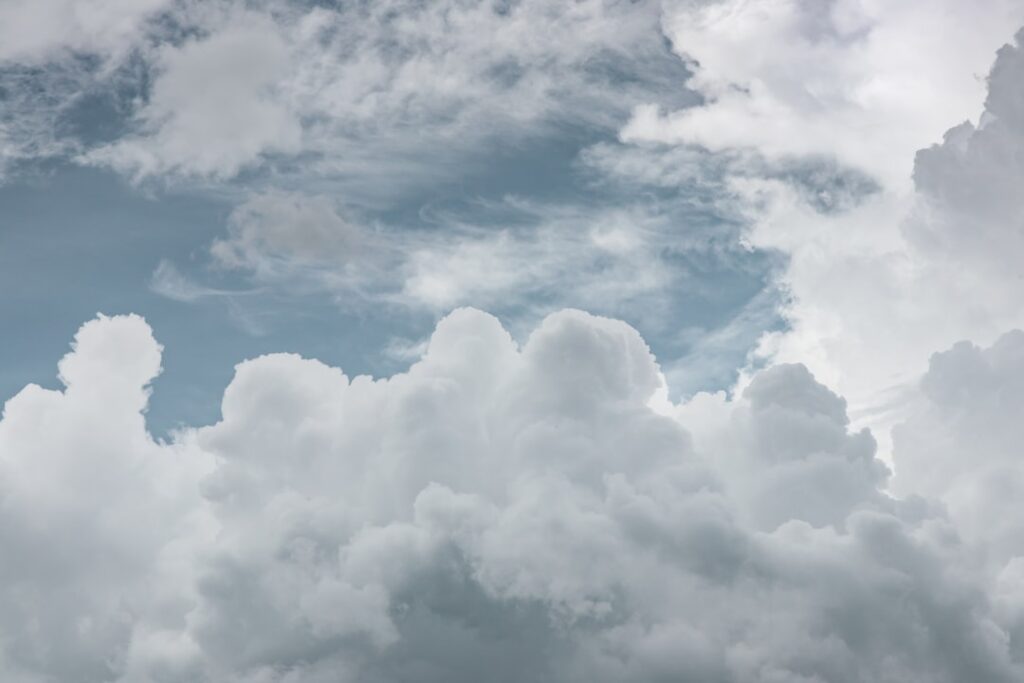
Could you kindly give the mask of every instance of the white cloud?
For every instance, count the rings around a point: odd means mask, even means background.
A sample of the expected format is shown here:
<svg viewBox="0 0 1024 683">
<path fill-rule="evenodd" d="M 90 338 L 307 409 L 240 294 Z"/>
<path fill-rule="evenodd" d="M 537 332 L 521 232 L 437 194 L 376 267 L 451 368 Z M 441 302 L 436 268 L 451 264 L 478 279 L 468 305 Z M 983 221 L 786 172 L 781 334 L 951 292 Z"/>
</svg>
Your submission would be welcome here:
<svg viewBox="0 0 1024 683">
<path fill-rule="evenodd" d="M 668 408 L 674 419 L 647 406 L 661 385 L 658 367 L 639 335 L 623 323 L 568 310 L 548 317 L 520 348 L 492 316 L 463 308 L 440 322 L 422 360 L 405 373 L 375 381 L 286 353 L 241 363 L 224 396 L 221 421 L 156 444 L 144 431 L 145 386 L 159 370 L 160 349 L 138 317 L 99 318 L 81 328 L 74 349 L 61 363 L 62 393 L 29 387 L 8 402 L 0 426 L 0 496 L 7 520 L 0 527 L 9 556 L 0 588 L 3 677 L 13 680 L 64 680 L 76 676 L 122 681 L 352 681 L 565 680 L 682 680 L 1017 681 L 1024 677 L 1024 651 L 1014 638 L 1017 564 L 979 569 L 987 537 L 958 541 L 955 527 L 924 500 L 893 500 L 879 490 L 887 477 L 868 435 L 848 431 L 845 403 L 798 366 L 779 366 L 755 377 L 742 397 Z M 959 350 L 926 381 L 938 407 L 971 390 L 970 403 L 1015 365 L 978 374 Z M 995 610 L 987 595 L 1006 597 Z M 926 421 L 907 429 L 931 431 Z"/>
<path fill-rule="evenodd" d="M 244 291 L 235 291 L 211 288 L 200 285 L 190 279 L 182 273 L 178 269 L 173 263 L 167 260 L 161 260 L 152 274 L 150 285 L 151 290 L 160 295 L 173 300 L 183 302 L 192 302 L 209 297 L 227 297 L 245 294 L 250 292 Z"/>
<path fill-rule="evenodd" d="M 327 681 L 621 680 L 951 682 L 1024 680 L 1024 581 L 1016 523 L 1020 486 L 1021 333 L 1010 334 L 984 350 L 965 343 L 935 357 L 896 433 L 893 490 L 870 433 L 852 426 L 843 400 L 801 365 L 778 365 L 751 376 L 735 397 L 701 395 L 684 406 L 665 399 L 664 377 L 639 333 L 622 322 L 566 310 L 547 317 L 521 345 L 491 316 L 463 308 L 440 321 L 421 358 L 408 371 L 379 381 L 284 353 L 241 363 L 222 400 L 222 420 L 156 442 L 144 426 L 149 385 L 159 372 L 161 351 L 144 320 L 100 317 L 84 326 L 59 366 L 63 391 L 28 386 L 6 404 L 0 421 L 0 674 L 6 680 L 320 683 Z M 723 125 L 720 145 L 751 145 L 758 154 L 730 152 L 715 177 L 691 172 L 705 153 L 674 150 L 649 168 L 650 147 L 619 155 L 593 148 L 586 161 L 640 183 L 668 186 L 696 177 L 728 192 L 755 217 L 748 241 L 790 255 L 791 329 L 764 340 L 773 360 L 798 360 L 851 396 L 857 409 L 876 407 L 880 386 L 910 387 L 926 368 L 926 353 L 968 336 L 986 346 L 1020 320 L 1020 49 L 1002 50 L 991 80 L 986 116 L 916 158 L 916 195 L 896 193 L 879 160 L 829 137 L 848 139 L 849 112 L 890 116 L 902 127 L 912 115 L 863 103 L 869 66 L 899 44 L 887 32 L 913 24 L 916 10 L 834 3 L 817 15 L 810 4 L 763 3 L 771 41 L 794 51 L 778 59 L 822 68 L 792 79 L 764 49 L 731 57 L 752 6 L 725 2 L 693 16 L 735 8 L 713 34 L 699 76 L 709 89 L 750 81 L 752 96 L 725 90 L 705 110 L 748 122 L 766 106 L 793 130 L 809 129 L 810 144 L 776 148 Z M 390 17 L 400 48 L 443 33 L 441 16 L 452 25 L 455 45 L 410 55 L 375 33 L 345 92 L 359 93 L 361 72 L 390 85 L 368 86 L 346 111 L 314 70 L 294 79 L 295 51 L 345 48 L 351 27 L 329 10 L 282 17 L 279 25 L 251 18 L 167 48 L 139 135 L 106 149 L 137 174 L 192 173 L 227 178 L 271 152 L 299 152 L 304 140 L 348 140 L 345 125 L 371 135 L 403 121 L 431 122 L 443 145 L 505 106 L 516 123 L 560 112 L 542 74 L 510 67 L 522 110 L 510 99 L 488 101 L 475 69 L 504 64 L 491 21 L 509 29 L 509 44 L 576 74 L 595 45 L 631 45 L 633 25 L 604 24 L 605 4 L 584 3 L 551 10 L 544 2 L 496 10 L 442 6 L 448 13 Z M 658 222 L 646 233 L 643 212 L 586 222 L 570 210 L 542 229 L 393 245 L 350 223 L 339 204 L 323 196 L 255 195 L 233 218 L 228 237 L 214 249 L 222 264 L 273 276 L 281 262 L 329 275 L 323 264 L 343 263 L 359 276 L 359 250 L 380 250 L 376 269 L 396 265 L 404 296 L 440 310 L 472 295 L 491 301 L 579 266 L 580 254 L 620 270 L 592 269 L 566 279 L 594 302 L 671 283 L 649 265 L 652 245 L 665 244 Z M 773 165 L 775 155 L 829 154 L 877 174 L 888 184 L 869 199 L 811 202 L 807 190 Z M 862 88 L 856 101 L 826 88 L 824 114 L 805 112 L 803 78 L 813 86 L 843 76 Z M 974 97 L 959 63 L 942 117 Z M 167 265 L 157 283 L 182 299 L 203 295 Z M 864 148 L 900 156 L 910 143 L 882 133 Z M 888 77 L 903 84 L 908 69 L 935 54 L 899 55 Z M 330 73 L 352 56 L 297 60 Z M 186 97 L 198 80 L 215 89 L 209 103 Z M 335 101 L 343 115 L 322 120 L 308 113 Z M 230 124 L 249 106 L 255 125 L 236 131 Z M 570 17 L 534 36 L 539 16 Z"/>
<path fill-rule="evenodd" d="M 172 0 L 6 0 L 0 6 L 0 62 L 9 61 L 36 63 L 65 56 L 69 52 L 86 52 L 112 56 L 125 52 L 139 39 L 142 28 L 147 20 L 168 7 Z"/>
<path fill-rule="evenodd" d="M 157 73 L 146 103 L 137 111 L 137 130 L 82 157 L 90 163 L 109 165 L 140 179 L 181 175 L 223 180 L 276 157 L 276 167 L 290 177 L 332 176 L 360 186 L 369 192 L 388 192 L 388 185 L 420 182 L 447 170 L 437 157 L 473 153 L 482 141 L 505 135 L 531 137 L 558 123 L 614 129 L 641 92 L 647 92 L 679 66 L 659 42 L 658 4 L 588 0 L 564 6 L 533 0 L 503 4 L 413 3 L 400 0 L 315 7 L 278 0 L 267 0 L 236 12 L 229 3 L 175 6 L 174 19 L 196 37 L 179 44 L 162 36 L 143 55 Z M 302 153 L 301 162 L 287 161 Z"/>
<path fill-rule="evenodd" d="M 1015 0 L 997 0 L 981 3 L 959 0 L 919 3 L 896 3 L 871 0 L 718 0 L 704 3 L 683 2 L 667 8 L 664 25 L 676 51 L 694 66 L 694 75 L 686 84 L 706 97 L 705 105 L 665 113 L 655 103 L 638 108 L 622 133 L 625 139 L 697 144 L 716 150 L 751 148 L 772 159 L 811 155 L 830 158 L 869 173 L 889 186 L 906 187 L 914 151 L 934 141 L 951 123 L 976 115 L 985 93 L 981 76 L 988 68 L 993 48 L 1010 39 L 1013 31 L 1024 19 L 1024 9 Z"/>
<path fill-rule="evenodd" d="M 346 307 L 389 305 L 439 315 L 454 307 L 468 305 L 519 312 L 530 326 L 550 311 L 570 304 L 609 314 L 629 313 L 655 322 L 673 306 L 673 296 L 698 295 L 700 286 L 685 266 L 671 261 L 675 258 L 695 260 L 704 253 L 715 267 L 726 268 L 746 253 L 740 248 L 728 251 L 730 225 L 719 229 L 688 223 L 687 198 L 669 198 L 655 205 L 628 194 L 618 204 L 546 203 L 509 195 L 494 201 L 479 199 L 462 208 L 421 210 L 422 227 L 393 226 L 360 219 L 357 213 L 326 196 L 291 192 L 267 192 L 252 195 L 229 216 L 227 236 L 214 242 L 210 250 L 215 266 L 241 272 L 257 283 L 331 293 Z M 763 308 L 771 310 L 771 302 L 761 302 Z"/>
<path fill-rule="evenodd" d="M 816 375 L 849 399 L 857 425 L 873 425 L 887 458 L 892 448 L 888 430 L 903 417 L 931 352 L 966 338 L 988 345 L 1009 329 L 1023 325 L 1021 205 L 1017 188 L 1024 179 L 1019 161 L 1023 113 L 1016 90 L 1023 70 L 1020 45 L 1002 47 L 987 82 L 980 77 L 1002 40 L 1019 24 L 1017 3 L 940 3 L 943 10 L 918 4 L 780 2 L 724 2 L 686 7 L 668 24 L 676 49 L 700 62 L 690 85 L 709 96 L 707 103 L 658 120 L 659 133 L 635 118 L 622 134 L 637 147 L 624 155 L 597 157 L 610 172 L 630 174 L 648 186 L 696 183 L 749 226 L 743 238 L 753 249 L 774 251 L 788 259 L 777 283 L 788 296 L 781 309 L 789 328 L 764 334 L 755 359 L 806 363 Z M 978 124 L 962 123 L 941 134 L 950 125 L 978 113 Z M 753 41 L 742 51 L 736 41 Z M 858 182 L 856 169 L 869 174 Z"/>
<path fill-rule="evenodd" d="M 298 117 L 279 96 L 277 82 L 288 73 L 289 45 L 270 18 L 252 14 L 232 14 L 210 35 L 186 41 L 180 46 L 164 45 L 158 50 L 155 64 L 158 74 L 147 102 L 137 113 L 142 131 L 85 155 L 88 162 L 109 164 L 139 179 L 156 174 L 180 173 L 223 178 L 232 177 L 244 168 L 258 162 L 263 154 L 294 153 L 301 149 L 302 131 Z"/>
<path fill-rule="evenodd" d="M 921 382 L 921 391 L 909 419 L 895 429 L 897 479 L 893 482 L 896 490 L 905 494 L 913 493 L 944 501 L 963 532 L 971 539 L 990 542 L 994 561 L 1004 563 L 1009 559 L 1024 554 L 1018 510 L 1024 478 L 1020 455 L 1024 431 L 1018 418 L 1017 397 L 1024 383 L 1024 332 L 1014 331 L 999 338 L 993 345 L 983 349 L 964 341 L 934 355 Z"/>
<path fill-rule="evenodd" d="M 46 390 L 32 384 L 5 403 L 0 429 L 0 498 L 4 512 L 0 530 L 6 560 L 0 572 L 4 679 L 23 680 L 108 679 L 108 667 L 120 659 L 137 622 L 157 631 L 167 626 L 166 615 L 188 594 L 191 569 L 178 561 L 182 548 L 203 539 L 202 527 L 193 515 L 199 501 L 197 482 L 210 462 L 185 443 L 161 446 L 146 432 L 143 413 L 149 395 L 146 386 L 159 373 L 161 349 L 140 317 L 97 318 L 83 326 L 76 336 L 74 348 L 59 364 L 63 391 Z"/>
<path fill-rule="evenodd" d="M 1014 95 L 1023 62 L 1019 45 L 1003 47 L 993 70 L 983 123 L 977 128 L 967 124 L 950 129 L 943 142 L 916 154 L 913 194 L 882 192 L 845 211 L 827 216 L 817 211 L 783 181 L 747 178 L 734 181 L 735 192 L 747 202 L 752 229 L 748 238 L 756 247 L 779 249 L 791 259 L 782 279 L 793 298 L 785 312 L 792 329 L 765 337 L 762 354 L 778 360 L 803 362 L 850 399 L 859 418 L 881 428 L 882 440 L 913 392 L 912 384 L 927 368 L 928 354 L 966 337 L 987 345 L 1008 329 L 1024 324 L 1021 271 L 1024 243 L 1021 239 L 1021 202 L 1018 193 L 1008 190 L 1024 181 L 1024 173 L 1015 158 L 1024 147 L 1019 128 L 1024 117 Z"/>
<path fill-rule="evenodd" d="M 296 267 L 321 265 L 341 269 L 350 260 L 356 257 L 371 237 L 340 215 L 336 203 L 324 196 L 308 196 L 296 193 L 270 192 L 251 197 L 234 209 L 229 219 L 228 236 L 212 244 L 211 253 L 218 264 L 228 268 L 243 268 L 263 277 L 272 277 L 280 271 Z"/>
<path fill-rule="evenodd" d="M 0 4 L 0 141 L 0 183 L 6 182 L 18 163 L 43 159 L 64 158 L 78 154 L 89 143 L 67 129 L 76 108 L 86 97 L 115 92 L 124 84 L 126 74 L 119 71 L 137 53 L 145 48 L 150 37 L 151 21 L 175 8 L 173 0 L 7 0 Z"/>
<path fill-rule="evenodd" d="M 25 159 L 43 158 L 66 153 L 75 146 L 58 139 L 54 133 L 56 122 L 66 104 L 44 96 L 40 97 L 38 92 L 33 96 L 21 87 L 23 81 L 32 78 L 32 74 L 0 74 L 0 84 L 15 86 L 9 88 L 9 98 L 0 114 L 0 183 L 7 180 L 13 166 Z"/>
</svg>

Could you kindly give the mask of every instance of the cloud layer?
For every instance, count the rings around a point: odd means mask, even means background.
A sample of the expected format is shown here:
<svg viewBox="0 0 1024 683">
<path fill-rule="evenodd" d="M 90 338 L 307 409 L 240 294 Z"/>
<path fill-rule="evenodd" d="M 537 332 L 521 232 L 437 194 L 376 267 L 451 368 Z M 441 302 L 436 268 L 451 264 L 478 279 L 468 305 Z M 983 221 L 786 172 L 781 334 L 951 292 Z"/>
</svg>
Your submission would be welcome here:
<svg viewBox="0 0 1024 683">
<path fill-rule="evenodd" d="M 0 678 L 18 683 L 605 681 L 936 683 L 1024 681 L 1024 559 L 1019 516 L 1024 480 L 1020 457 L 1024 347 L 1022 282 L 1022 39 L 999 50 L 980 119 L 942 130 L 981 109 L 989 52 L 1019 25 L 1017 2 L 897 4 L 866 1 L 475 3 L 219 3 L 50 0 L 0 9 L 0 77 L 16 85 L 0 120 L 0 161 L 65 154 L 141 181 L 184 178 L 223 190 L 247 174 L 280 182 L 246 187 L 211 249 L 213 267 L 244 272 L 260 288 L 295 282 L 365 303 L 443 312 L 468 301 L 545 311 L 573 300 L 596 310 L 625 311 L 673 331 L 672 300 L 689 272 L 671 260 L 739 248 L 782 254 L 787 329 L 768 332 L 737 390 L 674 403 L 664 374 L 640 334 L 624 322 L 567 309 L 542 317 L 529 335 L 514 335 L 488 313 L 461 307 L 441 320 L 409 370 L 376 380 L 289 353 L 243 361 L 222 396 L 220 421 L 154 440 L 145 423 L 151 384 L 159 389 L 162 349 L 140 316 L 98 317 L 82 326 L 58 368 L 60 390 L 30 385 L 5 403 L 0 428 Z M 478 199 L 475 213 L 419 206 L 420 232 L 364 219 L 389 196 L 458 167 L 486 140 L 522 141 L 564 126 L 605 133 L 575 160 L 592 193 L 582 200 Z M 124 128 L 110 140 L 61 137 L 61 118 L 93 89 L 116 91 Z M 152 288 L 183 303 L 243 292 L 196 284 L 166 259 L 153 274 Z M 712 215 L 716 241 L 687 222 L 700 210 Z M 949 50 L 968 17 L 980 27 L 961 50 Z M 745 326 L 771 327 L 753 309 Z M 685 66 L 665 51 L 662 28 Z"/>
<path fill-rule="evenodd" d="M 0 489 L 6 557 L 0 598 L 4 680 L 215 681 L 699 680 L 734 681 L 1012 681 L 1024 678 L 1017 603 L 1022 578 L 1012 537 L 970 521 L 978 497 L 1003 514 L 1019 499 L 1012 486 L 993 489 L 987 468 L 968 480 L 956 475 L 965 445 L 997 427 L 1011 451 L 991 450 L 992 467 L 1011 467 L 1022 370 L 1019 332 L 987 351 L 961 345 L 936 358 L 923 386 L 930 401 L 900 435 L 903 486 L 928 496 L 897 499 L 883 492 L 890 471 L 876 458 L 870 434 L 849 431 L 845 403 L 798 365 L 778 366 L 758 374 L 741 397 L 662 408 L 660 370 L 638 333 L 621 322 L 569 310 L 550 316 L 519 346 L 496 319 L 464 308 L 441 320 L 421 361 L 390 379 L 348 378 L 338 368 L 284 353 L 242 362 L 223 397 L 221 422 L 154 443 L 145 430 L 146 387 L 160 370 L 160 348 L 140 317 L 101 317 L 84 325 L 60 365 L 61 391 L 29 387 L 7 402 L 0 428 Z M 1006 413 L 972 410 L 996 401 Z M 949 448 L 929 448 L 935 435 Z"/>
</svg>

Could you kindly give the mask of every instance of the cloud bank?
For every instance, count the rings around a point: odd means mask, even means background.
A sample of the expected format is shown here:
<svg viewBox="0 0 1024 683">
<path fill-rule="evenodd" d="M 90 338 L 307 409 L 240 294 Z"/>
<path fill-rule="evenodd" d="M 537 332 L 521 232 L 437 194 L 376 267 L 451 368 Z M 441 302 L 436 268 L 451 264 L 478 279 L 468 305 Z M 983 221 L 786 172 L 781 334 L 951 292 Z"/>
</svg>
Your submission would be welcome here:
<svg viewBox="0 0 1024 683">
<path fill-rule="evenodd" d="M 964 123 L 950 129 L 939 144 L 920 150 L 915 157 L 912 192 L 883 191 L 851 210 L 825 217 L 789 188 L 775 181 L 749 181 L 739 189 L 759 215 L 751 217 L 751 241 L 762 248 L 779 247 L 791 256 L 782 280 L 794 298 L 786 313 L 792 329 L 765 337 L 763 352 L 779 361 L 800 360 L 848 396 L 861 412 L 876 415 L 902 411 L 917 379 L 927 368 L 928 354 L 967 338 L 988 346 L 1008 330 L 1024 324 L 1021 292 L 1021 200 L 1016 188 L 1024 177 L 1019 159 L 1024 142 L 1019 129 L 1024 117 L 1019 101 L 1019 82 L 1024 65 L 1019 33 L 1016 42 L 1001 49 L 989 77 L 989 92 L 978 124 Z"/>
<path fill-rule="evenodd" d="M 922 494 L 893 499 L 885 491 L 890 470 L 876 458 L 870 433 L 850 430 L 845 403 L 798 365 L 779 365 L 756 375 L 743 395 L 665 407 L 659 368 L 640 336 L 624 323 L 571 310 L 551 315 L 520 345 L 488 314 L 461 308 L 439 322 L 422 360 L 391 378 L 346 377 L 341 370 L 287 353 L 260 357 L 238 365 L 215 425 L 181 430 L 170 442 L 154 442 L 144 427 L 148 385 L 159 373 L 161 349 L 144 320 L 134 316 L 100 317 L 83 326 L 59 367 L 63 390 L 28 387 L 6 403 L 0 427 L 0 498 L 6 554 L 0 591 L 3 677 L 15 681 L 441 681 L 476 680 L 911 681 L 1022 681 L 1019 536 L 971 522 L 977 499 L 1000 518 L 1015 508 L 1020 466 L 1014 459 L 1023 338 L 1015 332 L 987 351 L 963 344 L 936 358 L 923 384 L 928 403 L 899 433 L 900 488 Z M 963 443 L 977 453 L 980 436 L 990 466 L 965 479 Z"/>
<path fill-rule="evenodd" d="M 1021 46 L 1003 47 L 990 74 L 983 117 L 942 132 L 951 122 L 979 111 L 990 50 L 1019 24 L 1014 3 L 991 2 L 978 15 L 952 0 L 928 11 L 873 2 L 712 3 L 428 4 L 393 2 L 310 8 L 271 2 L 200 10 L 192 3 L 39 3 L 53 31 L 0 47 L 20 78 L 56 58 L 76 88 L 142 59 L 153 86 L 129 108 L 129 133 L 87 148 L 44 136 L 26 148 L 18 115 L 0 120 L 0 153 L 12 159 L 74 148 L 81 159 L 134 177 L 189 177 L 219 183 L 290 162 L 340 176 L 403 149 L 419 174 L 441 147 L 463 150 L 495 132 L 525 134 L 586 114 L 583 124 L 614 129 L 633 112 L 618 141 L 589 146 L 579 163 L 636 189 L 647 206 L 658 189 L 695 186 L 713 208 L 745 222 L 744 246 L 785 254 L 786 330 L 764 335 L 761 355 L 775 364 L 745 378 L 739 391 L 670 402 L 663 373 L 639 333 L 624 323 L 568 309 L 548 316 L 520 343 L 491 315 L 462 308 L 442 319 L 409 371 L 374 380 L 292 354 L 267 355 L 241 363 L 223 396 L 220 421 L 154 440 L 144 419 L 152 383 L 158 391 L 162 349 L 141 317 L 99 317 L 83 325 L 58 368 L 61 390 L 29 386 L 5 403 L 0 428 L 0 678 L 18 683 L 105 681 L 120 683 L 397 681 L 992 682 L 1024 680 L 1024 564 L 1018 515 L 1024 478 L 1019 460 L 1024 356 L 1021 299 Z M 548 283 L 627 308 L 632 292 L 664 291 L 678 282 L 651 262 L 681 240 L 660 213 L 593 214 L 503 198 L 500 209 L 540 215 L 523 230 L 485 231 L 445 215 L 449 234 L 389 240 L 328 194 L 281 191 L 249 194 L 211 250 L 217 266 L 251 271 L 260 284 L 308 273 L 337 292 L 386 275 L 391 288 L 367 298 L 446 310 L 473 295 L 495 304 L 536 282 Z M 687 59 L 698 106 L 632 106 L 669 77 L 658 69 L 642 84 L 608 77 L 619 67 L 662 63 L 649 37 L 662 11 L 673 49 Z M 232 293 L 195 284 L 163 260 L 151 287 L 183 302 Z M 41 131 L 60 119 L 62 80 L 44 80 Z M 978 19 L 977 43 L 947 52 L 965 16 Z M 860 427 L 870 413 L 886 413 L 893 438 Z M 102 65 L 74 66 L 78 50 L 100 55 Z M 123 24 L 92 23 L 115 10 Z M 165 22 L 174 36 L 146 37 Z"/>
</svg>

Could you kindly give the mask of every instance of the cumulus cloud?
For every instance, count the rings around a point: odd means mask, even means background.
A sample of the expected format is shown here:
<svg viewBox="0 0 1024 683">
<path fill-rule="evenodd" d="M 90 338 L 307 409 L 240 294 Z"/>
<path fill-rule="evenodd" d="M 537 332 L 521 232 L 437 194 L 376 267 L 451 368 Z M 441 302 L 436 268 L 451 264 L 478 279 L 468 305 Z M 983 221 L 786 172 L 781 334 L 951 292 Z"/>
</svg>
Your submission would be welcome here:
<svg viewBox="0 0 1024 683">
<path fill-rule="evenodd" d="M 128 75 L 124 68 L 148 41 L 152 22 L 174 7 L 173 0 L 13 0 L 0 4 L 0 182 L 4 182 L 18 163 L 72 156 L 89 144 L 71 124 L 82 101 L 101 93 L 112 100 L 117 99 L 126 81 L 136 81 L 138 74 Z"/>
<path fill-rule="evenodd" d="M 969 342 L 961 342 L 931 358 L 929 369 L 921 381 L 921 395 L 914 405 L 912 415 L 895 430 L 897 478 L 894 483 L 896 491 L 919 494 L 943 501 L 958 524 L 970 538 L 989 541 L 996 561 L 1005 561 L 1023 553 L 1017 507 L 1024 478 L 1020 460 L 1022 428 L 1016 417 L 1019 391 L 1024 380 L 1024 333 L 1015 331 L 1002 336 L 989 347 L 981 348 Z"/>
<path fill-rule="evenodd" d="M 75 142 L 61 138 L 56 132 L 57 124 L 69 105 L 65 90 L 69 81 L 76 88 L 85 89 L 88 77 L 81 69 L 71 68 L 58 73 L 51 72 L 45 75 L 35 68 L 6 69 L 0 68 L 0 89 L 4 94 L 3 105 L 0 109 L 0 183 L 7 180 L 13 167 L 26 160 L 53 157 L 75 151 Z"/>
<path fill-rule="evenodd" d="M 733 186 L 750 208 L 751 244 L 781 250 L 791 259 L 782 278 L 793 299 L 785 312 L 791 330 L 766 336 L 762 352 L 771 358 L 807 362 L 816 374 L 851 398 L 860 416 L 886 426 L 893 424 L 914 391 L 913 382 L 927 369 L 928 353 L 967 338 L 988 345 L 1007 330 L 1024 324 L 1021 291 L 1021 207 L 1019 193 L 1008 190 L 1024 180 L 1018 158 L 1022 145 L 1016 90 L 1021 73 L 1021 47 L 1015 43 L 1000 50 L 989 79 L 989 93 L 980 125 L 962 124 L 951 129 L 940 144 L 921 150 L 915 158 L 913 193 L 881 192 L 847 211 L 824 216 L 787 184 L 775 180 L 742 178 Z"/>
<path fill-rule="evenodd" d="M 705 103 L 656 120 L 659 132 L 644 125 L 641 111 L 622 132 L 629 152 L 597 155 L 596 160 L 611 173 L 631 175 L 643 187 L 698 183 L 712 205 L 746 225 L 742 240 L 753 249 L 778 253 L 786 260 L 776 283 L 786 294 L 779 309 L 787 327 L 764 333 L 754 361 L 800 362 L 850 400 L 856 424 L 873 426 L 886 458 L 891 452 L 890 428 L 904 417 L 931 352 L 967 338 L 985 346 L 1024 322 L 1021 292 L 1021 205 L 1015 188 L 1021 183 L 1019 82 L 1021 74 L 1020 34 L 1000 50 L 999 43 L 1019 25 L 1016 4 L 992 3 L 980 8 L 954 1 L 938 12 L 920 5 L 885 6 L 868 3 L 786 3 L 721 2 L 682 8 L 668 24 L 677 51 L 693 60 L 694 75 L 688 84 L 708 96 Z M 971 12 L 972 30 L 964 49 L 948 50 L 945 36 L 964 33 L 962 14 Z M 752 39 L 753 49 L 732 49 L 744 36 Z M 987 80 L 976 77 L 996 56 Z M 976 123 L 949 125 L 978 114 Z M 779 126 L 801 132 L 778 136 Z M 885 95 L 900 84 L 901 95 Z"/>
<path fill-rule="evenodd" d="M 409 371 L 377 380 L 286 353 L 241 362 L 223 396 L 220 420 L 154 440 L 145 427 L 149 388 L 161 371 L 161 348 L 138 316 L 100 317 L 83 325 L 59 368 L 60 390 L 29 386 L 6 402 L 0 425 L 0 676 L 15 681 L 99 680 L 122 683 L 526 680 L 929 683 L 1024 681 L 1024 571 L 1017 524 L 1023 333 L 1000 334 L 1020 322 L 1019 236 L 1020 46 L 1003 48 L 990 78 L 986 114 L 916 157 L 913 194 L 902 193 L 888 162 L 928 141 L 882 134 L 850 147 L 850 119 L 908 121 L 921 113 L 882 97 L 922 63 L 950 65 L 938 47 L 960 14 L 938 12 L 922 48 L 894 52 L 918 10 L 861 3 L 729 2 L 675 8 L 667 23 L 677 49 L 695 59 L 692 85 L 709 97 L 704 107 L 665 117 L 640 110 L 618 144 L 591 147 L 582 163 L 649 188 L 700 182 L 750 227 L 746 244 L 787 254 L 788 330 L 765 337 L 763 354 L 781 363 L 746 377 L 736 392 L 669 402 L 665 377 L 640 334 L 623 322 L 568 309 L 548 316 L 520 343 L 493 316 L 463 308 L 443 318 Z M 138 130 L 91 156 L 141 177 L 170 173 L 227 179 L 273 155 L 302 154 L 321 141 L 341 173 L 348 143 L 401 129 L 443 147 L 494 125 L 559 120 L 563 101 L 584 102 L 596 55 L 628 55 L 654 16 L 624 3 L 521 3 L 504 6 L 378 4 L 237 15 L 159 49 L 152 93 L 139 111 Z M 629 305 L 632 291 L 657 291 L 677 282 L 650 262 L 679 236 L 642 212 L 551 214 L 526 229 L 483 232 L 458 222 L 458 238 L 417 237 L 396 245 L 350 217 L 344 205 L 323 194 L 252 194 L 212 252 L 220 265 L 274 278 L 294 269 L 361 283 L 393 268 L 392 294 L 441 311 L 469 295 L 494 303 L 538 280 L 569 282 L 591 303 Z M 888 466 L 878 457 L 874 435 L 853 422 L 844 393 L 859 410 L 889 384 L 909 393 Z M 976 56 L 971 45 L 947 92 L 913 98 L 955 116 L 978 95 L 964 79 Z M 164 262 L 152 284 L 184 300 L 210 295 Z M 755 22 L 789 52 L 733 51 Z M 987 5 L 982 42 L 1007 29 L 1005 6 Z M 757 124 L 768 111 L 785 131 L 810 131 L 803 144 Z M 726 156 L 658 146 L 667 140 L 730 149 Z M 805 176 L 821 155 L 833 157 L 823 183 Z M 208 101 L 187 97 L 198 83 L 209 89 Z M 520 218 L 536 207 L 508 198 Z M 784 61 L 809 70 L 783 74 Z M 831 87 L 846 78 L 853 95 Z"/>
<path fill-rule="evenodd" d="M 625 139 L 695 144 L 718 150 L 749 148 L 775 160 L 808 155 L 828 158 L 871 174 L 889 185 L 906 186 L 914 151 L 934 141 L 950 123 L 975 115 L 984 96 L 984 83 L 977 78 L 989 65 L 993 48 L 1009 39 L 1024 17 L 1018 2 L 1007 0 L 979 3 L 951 0 L 933 3 L 887 3 L 864 0 L 769 0 L 762 2 L 720 0 L 712 2 L 668 4 L 664 24 L 675 50 L 694 68 L 687 85 L 705 96 L 706 104 L 665 113 L 656 102 L 638 107 L 622 134 Z"/>
<path fill-rule="evenodd" d="M 192 517 L 199 499 L 196 483 L 205 466 L 200 454 L 191 452 L 185 444 L 158 445 L 146 431 L 143 413 L 148 397 L 147 385 L 159 373 L 161 349 L 140 317 L 124 316 L 112 318 L 100 317 L 80 328 L 71 351 L 60 363 L 61 392 L 30 385 L 6 402 L 0 427 L 0 496 L 4 512 L 0 530 L 6 561 L 0 570 L 3 635 L 3 678 L 16 681 L 109 680 L 111 663 L 122 658 L 131 640 L 134 623 L 153 617 L 147 627 L 159 632 L 168 613 L 187 593 L 181 591 L 191 566 L 179 563 L 178 533 L 184 534 L 186 545 L 202 536 L 199 521 Z M 179 647 L 169 638 L 166 647 Z"/>
<path fill-rule="evenodd" d="M 0 487 L 8 561 L 0 586 L 3 676 L 9 680 L 232 681 L 683 680 L 1015 681 L 1024 678 L 1012 597 L 1020 571 L 1011 560 L 994 576 L 977 565 L 979 536 L 962 541 L 952 518 L 921 498 L 895 499 L 881 492 L 888 475 L 867 432 L 850 432 L 844 402 L 799 366 L 779 366 L 756 376 L 742 396 L 654 410 L 664 380 L 641 336 L 624 323 L 571 310 L 553 314 L 519 345 L 491 315 L 462 308 L 440 322 L 421 361 L 390 379 L 349 378 L 338 368 L 284 353 L 242 362 L 224 395 L 221 421 L 155 443 L 145 430 L 146 386 L 160 370 L 160 348 L 140 317 L 101 317 L 84 325 L 60 366 L 61 392 L 30 386 L 7 402 L 0 426 Z M 987 391 L 992 381 L 974 372 L 978 350 L 957 348 L 949 361 L 940 356 L 928 380 L 937 405 Z M 989 362 L 1017 358 L 1000 345 Z"/>
</svg>

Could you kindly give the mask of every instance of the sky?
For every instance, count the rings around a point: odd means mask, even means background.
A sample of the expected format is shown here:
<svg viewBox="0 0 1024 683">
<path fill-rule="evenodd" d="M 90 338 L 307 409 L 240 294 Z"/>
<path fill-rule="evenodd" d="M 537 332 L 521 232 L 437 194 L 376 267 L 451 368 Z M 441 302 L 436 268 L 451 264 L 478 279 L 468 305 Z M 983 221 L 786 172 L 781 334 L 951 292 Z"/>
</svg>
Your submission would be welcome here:
<svg viewBox="0 0 1024 683">
<path fill-rule="evenodd" d="M 1024 427 L 1024 3 L 1020 0 L 375 0 L 0 0 L 0 679 L 14 683 L 661 682 L 769 683 L 1024 682 Z"/>
</svg>

